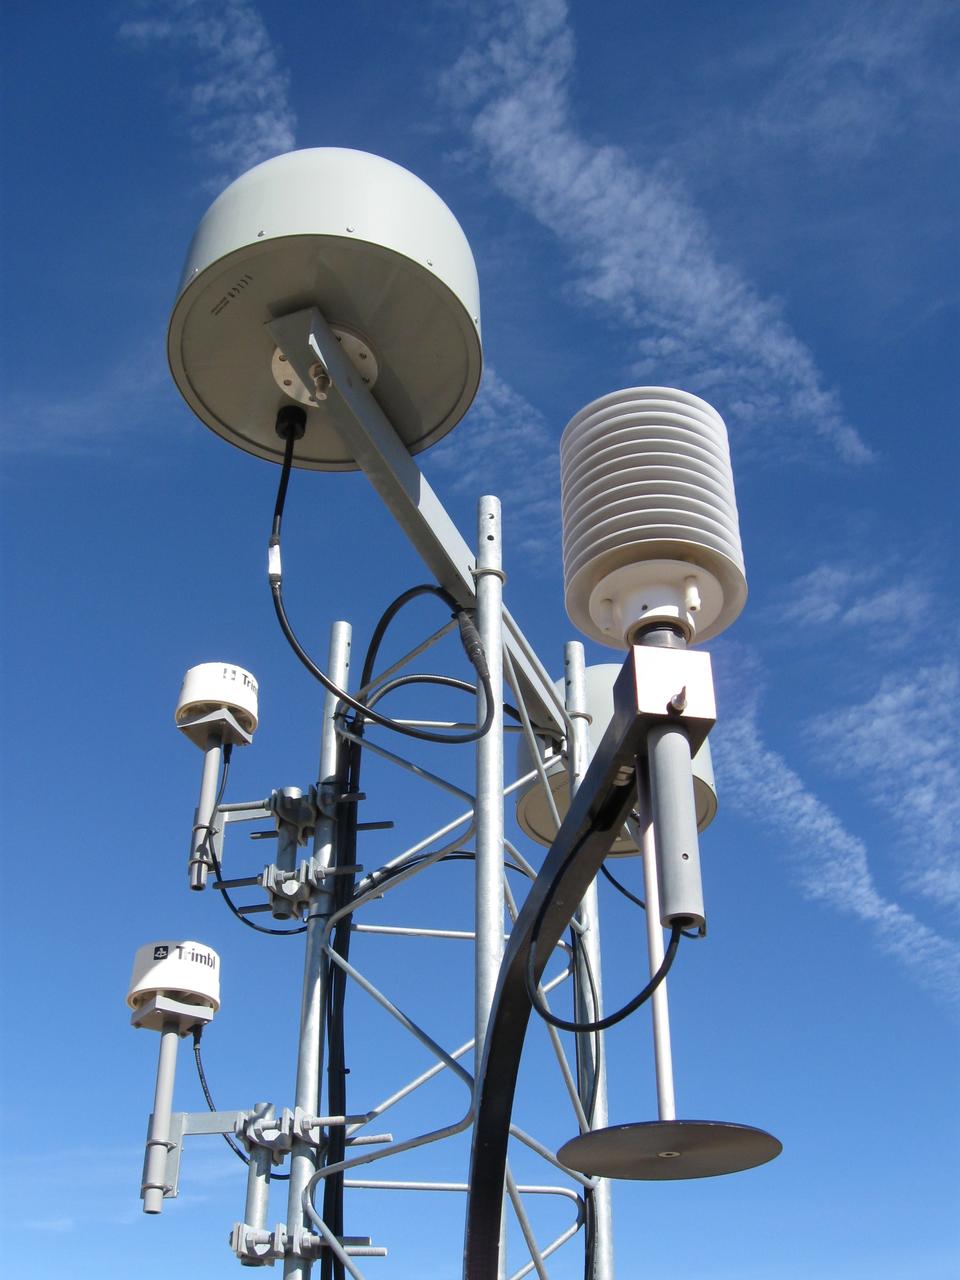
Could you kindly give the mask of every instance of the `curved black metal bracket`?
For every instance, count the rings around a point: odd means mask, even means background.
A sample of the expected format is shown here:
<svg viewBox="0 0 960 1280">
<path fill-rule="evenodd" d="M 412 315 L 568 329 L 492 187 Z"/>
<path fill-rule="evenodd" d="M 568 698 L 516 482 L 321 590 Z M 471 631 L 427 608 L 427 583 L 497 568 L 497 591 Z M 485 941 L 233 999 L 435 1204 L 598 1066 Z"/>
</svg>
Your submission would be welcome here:
<svg viewBox="0 0 960 1280">
<path fill-rule="evenodd" d="M 524 979 L 533 926 L 545 901 L 550 901 L 542 923 L 534 962 L 538 980 L 553 950 L 571 920 L 636 800 L 635 758 L 644 754 L 649 717 L 639 713 L 634 666 L 629 657 L 614 687 L 614 715 L 516 921 L 501 966 L 476 1085 L 476 1110 L 468 1195 L 464 1266 L 465 1280 L 497 1280 L 500 1256 L 501 1211 L 510 1123 L 517 1077 L 531 1008 Z"/>
</svg>

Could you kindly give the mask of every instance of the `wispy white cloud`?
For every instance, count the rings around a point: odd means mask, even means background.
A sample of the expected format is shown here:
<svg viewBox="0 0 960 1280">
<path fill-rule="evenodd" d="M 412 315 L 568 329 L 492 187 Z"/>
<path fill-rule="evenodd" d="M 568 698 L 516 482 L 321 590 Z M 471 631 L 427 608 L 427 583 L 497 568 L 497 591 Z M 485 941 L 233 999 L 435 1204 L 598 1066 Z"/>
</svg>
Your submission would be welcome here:
<svg viewBox="0 0 960 1280">
<path fill-rule="evenodd" d="M 513 518 L 522 519 L 522 525 L 511 530 L 510 543 L 528 556 L 554 555 L 559 535 L 560 516 L 559 493 L 559 457 L 555 439 L 541 413 L 487 365 L 477 397 L 464 421 L 458 427 L 454 441 L 446 440 L 431 450 L 426 460 L 428 469 L 434 468 L 443 474 L 448 488 L 454 492 L 485 493 L 496 492 L 504 504 L 504 517 L 508 527 Z"/>
<path fill-rule="evenodd" d="M 835 394 L 824 386 L 811 352 L 790 328 L 777 301 L 762 297 L 736 267 L 721 260 L 706 220 L 676 179 L 668 178 L 655 161 L 644 166 L 617 146 L 590 143 L 577 129 L 571 91 L 575 54 L 565 0 L 515 0 L 498 8 L 483 34 L 444 76 L 449 99 L 469 111 L 465 122 L 475 149 L 502 191 L 558 238 L 571 255 L 576 274 L 572 292 L 632 332 L 634 358 L 627 372 L 632 378 L 678 382 L 719 401 L 738 429 L 777 431 L 778 447 L 786 447 L 788 423 L 820 435 L 847 461 L 861 463 L 873 457 L 869 448 L 844 415 Z"/>
<path fill-rule="evenodd" d="M 960 666 L 952 659 L 932 665 L 915 667 L 884 676 L 874 694 L 861 703 L 818 715 L 810 725 L 811 736 L 838 775 L 859 780 L 876 806 L 893 819 L 900 838 L 901 864 L 910 886 L 943 907 L 960 907 L 960 769 L 956 746 L 956 727 L 960 720 Z"/>
<path fill-rule="evenodd" d="M 146 0 L 131 6 L 117 30 L 119 39 L 143 51 L 164 48 L 181 56 L 170 67 L 171 92 L 206 170 L 204 185 L 217 191 L 251 165 L 295 146 L 296 119 L 288 101 L 288 83 L 257 7 L 248 0 Z M 70 387 L 41 394 L 12 391 L 7 397 L 0 450 L 7 455 L 41 453 L 79 456 L 108 453 L 127 438 L 130 431 L 155 419 L 160 395 L 173 391 L 168 372 L 156 356 L 155 338 L 130 349 L 121 363 L 104 370 L 97 385 L 85 388 Z"/>
<path fill-rule="evenodd" d="M 156 343 L 152 340 L 137 345 L 123 362 L 107 369 L 95 385 L 38 392 L 12 391 L 5 397 L 2 414 L 3 428 L 0 438 L 0 452 L 7 455 L 54 454 L 61 456 L 102 455 L 129 448 L 130 434 L 154 419 L 160 398 L 166 392 L 172 393 L 172 383 L 162 361 L 157 359 Z"/>
<path fill-rule="evenodd" d="M 27 1229 L 43 1234 L 63 1235 L 81 1229 L 134 1227 L 144 1221 L 139 1196 L 143 1157 L 143 1144 L 126 1146 L 106 1144 L 59 1148 L 37 1157 L 28 1153 L 18 1158 L 5 1158 L 0 1166 L 0 1173 L 12 1220 L 17 1217 Z M 220 1203 L 244 1181 L 242 1167 L 217 1134 L 185 1143 L 182 1159 L 176 1211 L 181 1214 L 213 1202 Z M 66 1204 L 68 1212 L 35 1212 L 49 1204 L 53 1209 Z M 85 1172 L 79 1184 L 74 1172 L 80 1167 Z"/>
<path fill-rule="evenodd" d="M 950 59 L 941 52 L 957 39 L 957 6 L 948 0 L 917 0 L 905 5 L 896 0 L 862 0 L 858 3 L 808 9 L 790 29 L 788 43 L 768 47 L 762 60 L 773 64 L 775 79 L 750 115 L 747 132 L 754 141 L 766 139 L 799 146 L 827 164 L 870 156 L 917 117 L 943 121 L 955 114 L 958 81 Z"/>
<path fill-rule="evenodd" d="M 16 1220 L 24 1227 L 41 1235 L 63 1235 L 83 1229 L 108 1228 L 130 1225 L 143 1217 L 138 1197 L 144 1147 L 102 1143 L 83 1146 L 58 1147 L 39 1156 L 28 1152 L 4 1158 L 0 1166 L 0 1174 L 11 1221 Z M 83 1169 L 83 1178 L 78 1180 L 74 1174 L 77 1169 Z M 67 1212 L 56 1212 L 63 1205 Z"/>
<path fill-rule="evenodd" d="M 21 1224 L 24 1229 L 31 1232 L 35 1232 L 42 1236 L 48 1234 L 62 1234 L 75 1231 L 80 1224 L 77 1219 L 71 1216 L 58 1216 L 35 1219 L 29 1219 Z"/>
<path fill-rule="evenodd" d="M 142 49 L 167 48 L 192 55 L 186 79 L 181 67 L 173 93 L 192 139 L 205 164 L 212 167 L 205 184 L 217 190 L 251 166 L 295 146 L 296 118 L 289 101 L 289 77 L 282 68 L 258 8 L 248 0 L 144 0 L 134 17 L 126 18 L 117 29 L 120 38 Z"/>
<path fill-rule="evenodd" d="M 801 634 L 823 650 L 826 634 L 832 636 L 829 660 L 835 681 L 829 709 L 810 716 L 805 733 L 830 776 L 855 782 L 894 831 L 900 855 L 896 864 L 905 887 L 947 908 L 960 906 L 960 769 L 956 749 L 956 726 L 960 719 L 960 663 L 957 659 L 955 614 L 949 593 L 928 587 L 924 569 L 874 558 L 870 561 L 822 564 L 783 588 L 780 601 L 769 609 L 794 637 Z"/>
<path fill-rule="evenodd" d="M 934 612 L 933 594 L 919 572 L 901 575 L 898 580 L 892 581 L 892 568 L 873 557 L 862 557 L 861 563 L 840 563 L 820 565 L 784 587 L 775 609 L 781 622 L 813 627 L 829 624 L 861 630 L 896 628 L 896 638 L 901 641 L 927 625 Z"/>
<path fill-rule="evenodd" d="M 725 800 L 775 834 L 793 854 L 797 878 L 807 896 L 858 918 L 873 930 L 878 946 L 910 969 L 919 983 L 954 1004 L 960 999 L 960 949 L 899 905 L 881 895 L 871 874 L 866 843 L 846 829 L 835 813 L 806 786 L 801 778 L 778 753 L 764 743 L 760 727 L 758 680 L 738 682 L 737 715 L 724 721 L 711 736 L 720 787 Z"/>
</svg>

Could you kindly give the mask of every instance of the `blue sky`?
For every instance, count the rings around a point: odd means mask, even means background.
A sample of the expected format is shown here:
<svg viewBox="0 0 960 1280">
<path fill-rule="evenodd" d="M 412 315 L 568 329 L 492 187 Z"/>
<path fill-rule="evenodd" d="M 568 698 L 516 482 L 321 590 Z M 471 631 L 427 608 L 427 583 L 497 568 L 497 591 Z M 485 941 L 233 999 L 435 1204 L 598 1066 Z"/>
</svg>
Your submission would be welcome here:
<svg viewBox="0 0 960 1280">
<path fill-rule="evenodd" d="M 200 758 L 171 725 L 179 678 L 195 662 L 224 658 L 253 669 L 262 684 L 262 725 L 252 749 L 237 753 L 229 794 L 246 799 L 313 779 L 320 699 L 276 632 L 263 567 L 276 470 L 225 445 L 190 416 L 165 369 L 164 333 L 186 246 L 210 199 L 249 165 L 291 147 L 337 145 L 375 152 L 406 166 L 439 192 L 463 224 L 479 267 L 486 370 L 470 414 L 421 464 L 469 539 L 479 493 L 504 500 L 508 604 L 553 672 L 573 631 L 562 608 L 557 441 L 567 420 L 593 398 L 629 384 L 679 385 L 716 405 L 729 428 L 751 600 L 739 622 L 713 645 L 721 718 L 713 737 L 721 813 L 702 841 L 710 937 L 681 956 L 671 986 L 680 1114 L 758 1124 L 784 1140 L 783 1157 L 762 1170 L 705 1183 L 618 1186 L 614 1196 L 618 1276 L 662 1274 L 678 1261 L 713 1280 L 945 1280 L 960 1268 L 957 1086 L 958 910 L 957 307 L 957 7 L 950 3 L 583 3 L 257 4 L 247 1 L 33 6 L 12 0 L 4 14 L 3 578 L 4 616 L 4 1206 L 33 1276 L 236 1275 L 224 1238 L 242 1209 L 242 1170 L 221 1143 L 196 1139 L 185 1160 L 181 1198 L 147 1221 L 136 1197 L 157 1044 L 129 1028 L 122 1000 L 135 946 L 154 937 L 199 937 L 224 956 L 224 1008 L 204 1042 L 211 1085 L 222 1107 L 291 1103 L 300 944 L 249 937 L 210 895 L 189 895 L 183 875 Z M 363 643 L 384 604 L 424 575 L 362 476 L 293 476 L 284 555 L 294 625 L 323 654 L 331 621 L 348 618 Z M 359 1193 L 348 1228 L 391 1247 L 370 1276 L 456 1275 L 461 1203 Z M 468 1039 L 469 964 L 430 944 L 370 943 L 362 955 L 444 1037 Z M 651 1119 L 655 1103 L 645 1014 L 609 1036 L 611 1119 Z M 361 859 L 370 867 L 450 808 L 370 765 L 368 818 L 397 817 L 398 835 L 371 837 Z M 406 1050 L 357 998 L 350 1006 L 351 1089 L 369 1102 L 407 1065 Z M 389 916 L 469 928 L 469 880 L 455 867 L 439 868 Z M 605 983 L 612 999 L 639 986 L 638 919 L 604 891 Z M 539 1076 L 545 1050 L 538 1027 L 520 1085 L 526 1124 L 558 1147 L 575 1129 Z M 396 1120 L 398 1135 L 460 1115 L 462 1091 L 450 1083 Z M 405 1176 L 465 1177 L 465 1148 L 409 1163 Z M 204 1106 L 183 1053 L 177 1107 Z M 239 841 L 235 872 L 259 869 L 261 847 Z M 579 1275 L 577 1246 L 567 1246 L 551 1275 Z M 410 640 L 435 621 L 426 605 L 408 624 Z M 469 778 L 469 760 L 424 757 Z M 615 656 L 588 643 L 588 662 Z"/>
</svg>

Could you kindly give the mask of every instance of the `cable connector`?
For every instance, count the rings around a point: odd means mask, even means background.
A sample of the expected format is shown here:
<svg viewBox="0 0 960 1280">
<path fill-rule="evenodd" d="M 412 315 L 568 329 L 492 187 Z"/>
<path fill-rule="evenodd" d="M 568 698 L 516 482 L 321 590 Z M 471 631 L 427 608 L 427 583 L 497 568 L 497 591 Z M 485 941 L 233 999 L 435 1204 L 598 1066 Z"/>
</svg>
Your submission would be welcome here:
<svg viewBox="0 0 960 1280">
<path fill-rule="evenodd" d="M 467 657 L 481 679 L 485 678 L 489 679 L 489 673 L 484 646 L 471 611 L 461 608 L 456 614 L 459 628 L 461 642 Z"/>
<path fill-rule="evenodd" d="M 268 547 L 268 580 L 272 586 L 280 584 L 282 577 L 281 553 L 279 537 L 273 536 L 270 540 Z"/>
</svg>

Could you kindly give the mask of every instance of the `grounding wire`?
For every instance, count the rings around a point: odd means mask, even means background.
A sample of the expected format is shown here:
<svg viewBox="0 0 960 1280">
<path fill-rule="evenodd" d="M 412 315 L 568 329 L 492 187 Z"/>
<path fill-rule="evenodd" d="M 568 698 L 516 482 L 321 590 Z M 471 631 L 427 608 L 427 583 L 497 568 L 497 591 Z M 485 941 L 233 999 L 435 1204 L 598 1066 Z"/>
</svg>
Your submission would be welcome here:
<svg viewBox="0 0 960 1280">
<path fill-rule="evenodd" d="M 330 977 L 327 1022 L 329 1046 L 328 1067 L 328 1101 L 338 1114 L 347 1110 L 344 1046 L 343 1004 L 346 990 L 346 975 L 338 965 Z M 456 602 L 444 589 L 433 584 L 421 584 L 405 590 L 387 606 L 376 625 L 367 646 L 360 678 L 360 688 L 366 690 L 372 683 L 376 661 L 383 639 L 392 620 L 405 605 L 425 594 L 434 594 L 456 611 Z M 355 725 L 361 738 L 367 711 L 381 696 L 405 684 L 431 683 L 476 693 L 477 687 L 453 677 L 409 674 L 383 684 L 369 695 L 366 709 L 355 716 Z M 343 1209 L 343 1179 L 341 1173 L 325 1180 L 323 1207 L 324 1220 L 342 1235 Z M 348 910 L 337 924 L 331 944 L 337 954 L 347 960 L 350 942 L 352 910 Z M 349 794 L 359 793 L 363 743 L 354 740 L 347 761 Z M 356 806 L 352 806 L 340 853 L 347 864 L 356 864 Z M 321 1261 L 321 1280 L 342 1280 L 343 1268 L 337 1259 L 326 1255 Z M 342 1135 L 332 1135 L 326 1162 L 335 1163 L 344 1156 Z M 480 677 L 486 665 L 476 627 L 468 620 L 477 644 L 471 656 Z M 400 873 L 427 860 L 429 854 L 406 863 L 383 876 L 379 883 L 385 886 Z M 344 878 L 338 884 L 340 905 L 350 907 L 345 893 L 355 894 L 355 880 L 348 884 Z M 484 686 L 488 722 L 492 719 L 493 705 L 489 675 Z M 468 616 L 464 610 L 457 615 L 463 640 L 470 639 L 463 623 Z M 444 856 L 441 860 L 466 859 L 474 855 L 464 852 Z M 469 741 L 476 735 L 442 735 L 454 741 Z M 418 735 L 436 740 L 441 735 Z M 275 533 L 279 536 L 279 526 L 275 524 Z"/>
<path fill-rule="evenodd" d="M 456 614 L 458 606 L 454 598 L 445 588 L 432 583 L 414 585 L 400 593 L 384 610 L 373 631 L 366 652 L 360 678 L 360 690 L 366 690 L 373 680 L 373 669 L 384 636 L 390 624 L 399 611 L 414 599 L 426 594 L 433 594 L 449 607 L 452 614 Z"/>
<path fill-rule="evenodd" d="M 631 891 L 617 878 L 609 871 L 605 864 L 601 864 L 600 871 L 608 881 L 617 891 L 640 909 L 646 910 L 646 905 L 645 901 L 637 896 Z"/>
<path fill-rule="evenodd" d="M 276 929 L 258 925 L 246 917 L 236 905 L 226 889 L 222 887 L 224 883 L 222 868 L 213 843 L 213 828 L 208 826 L 208 849 L 214 873 L 214 885 L 230 910 L 237 919 L 248 928 L 260 933 L 273 936 L 286 936 L 300 934 L 306 931 L 307 925 L 289 929 Z M 227 783 L 232 753 L 233 743 L 228 743 L 223 746 L 222 769 L 221 778 L 213 810 L 214 816 L 223 799 Z"/>
<path fill-rule="evenodd" d="M 589 955 L 576 930 L 570 928 L 570 947 L 574 965 L 580 964 L 585 972 L 590 990 L 591 1006 L 595 1012 L 599 1012 L 600 1002 L 598 989 Z M 599 1030 L 594 1030 L 592 1034 L 593 1040 L 593 1067 L 591 1073 L 591 1087 L 588 1101 L 584 1111 L 591 1126 L 598 1096 L 600 1063 L 602 1048 Z M 578 1041 L 577 1048 L 578 1056 L 580 1051 Z"/>
<path fill-rule="evenodd" d="M 525 987 L 532 1006 L 542 1019 L 559 1029 L 577 1033 L 606 1030 L 628 1017 L 648 999 L 668 974 L 676 954 L 682 931 L 679 922 L 672 925 L 670 939 L 661 964 L 644 988 L 626 1004 L 613 1013 L 595 1021 L 579 1022 L 563 1019 L 552 1013 L 538 992 L 535 971 L 536 952 L 542 925 L 553 899 L 548 895 L 544 899 L 538 911 L 532 928 L 524 972 Z M 573 861 L 588 838 L 594 833 L 589 828 L 572 847 L 559 871 L 561 875 Z"/>
<path fill-rule="evenodd" d="M 344 1012 L 347 982 L 345 970 L 328 962 L 326 1017 L 328 1043 L 327 1066 L 327 1099 L 332 1114 L 347 1114 L 347 1103 Z M 357 865 L 357 803 L 351 803 L 335 826 L 335 860 L 338 867 Z M 343 1236 L 344 1192 L 342 1172 L 328 1177 L 324 1184 L 322 1216 L 336 1237 Z M 362 744 L 355 742 L 349 745 L 339 778 L 343 779 L 345 793 L 359 795 Z M 347 961 L 351 939 L 351 921 L 349 914 L 337 920 L 330 943 L 333 953 Z M 344 1159 L 346 1148 L 346 1132 L 342 1127 L 329 1131 L 324 1160 L 326 1164 L 338 1163 Z M 337 878 L 334 890 L 334 911 L 346 905 L 355 892 L 355 873 Z M 342 1262 L 327 1249 L 321 1259 L 321 1280 L 346 1280 Z"/>
<path fill-rule="evenodd" d="M 601 864 L 600 871 L 616 890 L 642 910 L 646 910 L 646 903 L 631 891 L 617 878 L 608 870 L 605 864 Z M 681 931 L 683 937 L 696 939 L 701 936 L 697 931 L 685 929 Z"/>
<path fill-rule="evenodd" d="M 471 657 L 478 667 L 478 675 L 484 691 L 486 708 L 483 722 L 475 729 L 462 734 L 434 733 L 408 726 L 374 711 L 338 686 L 317 666 L 302 647 L 289 622 L 283 602 L 281 580 L 272 575 L 271 588 L 275 611 L 282 630 L 295 654 L 310 673 L 335 697 L 358 713 L 365 719 L 401 734 L 423 741 L 446 745 L 469 744 L 485 736 L 493 722 L 494 702 L 492 686 L 482 653 Z M 463 610 L 458 616 L 462 635 L 472 636 L 476 629 Z M 474 642 L 469 638 L 465 644 Z"/>
<path fill-rule="evenodd" d="M 377 687 L 368 698 L 367 706 L 373 706 L 384 695 L 402 686 L 418 684 L 429 684 L 456 689 L 476 695 L 478 686 L 468 681 L 455 677 L 433 673 L 410 673 L 392 679 Z M 519 710 L 508 703 L 503 703 L 503 712 L 519 722 L 521 718 Z M 545 734 L 547 732 L 538 728 L 536 732 Z"/>
<path fill-rule="evenodd" d="M 465 649 L 483 683 L 487 715 L 484 722 L 488 728 L 493 716 L 493 695 L 488 673 L 483 681 L 486 664 L 480 637 L 471 619 L 444 589 L 433 584 L 420 584 L 403 591 L 385 608 L 368 642 L 360 677 L 360 688 L 366 691 L 373 681 L 377 656 L 390 623 L 403 607 L 424 594 L 433 594 L 449 605 L 457 618 Z M 343 1011 L 346 988 L 346 974 L 338 964 L 329 979 L 327 1008 L 328 1056 L 328 1100 L 336 1114 L 347 1112 L 345 1049 Z M 365 718 L 385 719 L 369 716 L 369 708 L 386 693 L 405 684 L 431 683 L 476 692 L 476 687 L 453 677 L 409 675 L 385 683 L 369 695 L 366 707 L 352 699 L 347 702 L 357 711 L 354 723 L 361 740 Z M 323 1217 L 337 1234 L 343 1233 L 343 1174 L 325 1179 Z M 343 866 L 357 863 L 357 807 L 350 807 L 346 829 L 338 823 L 338 859 Z M 359 794 L 363 743 L 354 739 L 347 758 L 348 794 Z M 347 911 L 337 925 L 330 943 L 334 952 L 346 960 L 350 948 L 352 910 Z M 343 1280 L 343 1265 L 327 1253 L 321 1260 L 321 1280 Z M 337 1163 L 344 1156 L 344 1134 L 331 1135 L 326 1162 Z M 348 895 L 355 896 L 355 879 L 340 878 L 337 888 L 338 905 L 350 907 Z M 429 740 L 469 741 L 481 735 L 441 735 L 413 734 Z M 379 883 L 386 885 L 399 874 L 429 857 L 424 855 L 385 875 Z M 283 506 L 279 492 L 271 543 L 279 537 Z M 442 860 L 471 857 L 467 852 L 445 856 Z"/>
<path fill-rule="evenodd" d="M 376 870 L 370 873 L 371 883 L 364 892 L 374 889 L 379 889 L 389 885 L 391 881 L 401 874 L 428 861 L 434 856 L 430 852 L 411 859 L 392 868 L 379 879 L 375 879 L 378 873 Z M 459 850 L 435 859 L 432 865 L 438 865 L 443 862 L 462 861 L 476 861 L 476 853 L 469 850 Z M 531 878 L 525 868 L 505 860 L 503 865 L 505 870 L 513 871 L 529 879 Z"/>
<path fill-rule="evenodd" d="M 671 928 L 671 936 L 660 967 L 641 991 L 617 1011 L 595 1021 L 581 1022 L 565 1020 L 553 1014 L 542 1000 L 536 989 L 533 972 L 534 964 L 534 947 L 532 943 L 525 971 L 525 984 L 532 1006 L 543 1019 L 559 1029 L 577 1033 L 606 1030 L 624 1020 L 646 1002 L 668 974 L 673 963 L 682 933 L 680 925 L 675 923 Z"/>
<path fill-rule="evenodd" d="M 594 1197 L 595 1187 L 584 1187 L 584 1222 L 585 1236 L 584 1259 L 584 1280 L 594 1280 L 597 1236 L 596 1231 L 596 1209 Z"/>
<path fill-rule="evenodd" d="M 215 878 L 215 885 L 227 906 L 240 922 L 249 928 L 259 933 L 274 936 L 290 936 L 304 933 L 307 929 L 307 925 L 286 929 L 278 929 L 259 925 L 248 919 L 234 903 L 227 890 L 219 887 L 223 882 L 219 860 L 214 852 L 212 854 Z"/>
</svg>

